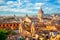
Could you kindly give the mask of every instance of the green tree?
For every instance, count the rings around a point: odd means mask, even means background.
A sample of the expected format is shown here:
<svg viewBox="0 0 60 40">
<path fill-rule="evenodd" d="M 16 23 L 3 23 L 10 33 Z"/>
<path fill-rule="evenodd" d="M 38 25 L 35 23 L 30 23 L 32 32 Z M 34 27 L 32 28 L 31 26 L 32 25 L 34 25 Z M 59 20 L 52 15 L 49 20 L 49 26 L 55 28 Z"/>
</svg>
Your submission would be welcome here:
<svg viewBox="0 0 60 40">
<path fill-rule="evenodd" d="M 11 35 L 15 35 L 17 33 L 13 32 L 15 31 L 9 30 L 0 29 L 0 40 L 7 40 L 5 39 L 9 36 L 10 39 Z"/>
<path fill-rule="evenodd" d="M 6 32 L 8 31 L 1 29 L 0 32 L 0 40 L 6 40 Z"/>
<path fill-rule="evenodd" d="M 7 35 L 15 35 L 17 33 L 12 30 L 8 30 L 6 34 Z"/>
<path fill-rule="evenodd" d="M 6 35 L 10 35 L 14 32 L 12 30 L 8 30 L 6 34 Z"/>
</svg>

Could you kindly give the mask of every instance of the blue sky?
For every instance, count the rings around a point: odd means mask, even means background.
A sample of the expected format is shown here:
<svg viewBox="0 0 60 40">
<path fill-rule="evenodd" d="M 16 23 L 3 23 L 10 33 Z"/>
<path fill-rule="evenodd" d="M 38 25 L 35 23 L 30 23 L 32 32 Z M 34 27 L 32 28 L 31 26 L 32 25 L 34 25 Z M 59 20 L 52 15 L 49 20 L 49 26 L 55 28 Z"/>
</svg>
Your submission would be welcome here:
<svg viewBox="0 0 60 40">
<path fill-rule="evenodd" d="M 16 14 L 17 16 L 21 15 L 25 15 L 27 13 L 29 15 L 36 15 L 37 14 L 39 9 L 40 9 L 41 6 L 45 14 L 58 13 L 60 13 L 60 0 L 0 0 L 0 15 L 12 15 Z"/>
</svg>

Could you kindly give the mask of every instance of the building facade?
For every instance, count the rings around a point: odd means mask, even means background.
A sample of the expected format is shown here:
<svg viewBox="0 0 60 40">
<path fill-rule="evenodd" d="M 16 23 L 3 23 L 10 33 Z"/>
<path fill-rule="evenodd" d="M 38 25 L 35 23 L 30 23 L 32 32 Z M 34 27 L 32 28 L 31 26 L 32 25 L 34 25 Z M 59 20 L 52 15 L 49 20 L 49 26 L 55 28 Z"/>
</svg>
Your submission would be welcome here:
<svg viewBox="0 0 60 40">
<path fill-rule="evenodd" d="M 20 23 L 1 23 L 0 25 L 0 29 L 4 28 L 2 29 L 8 29 L 17 30 L 19 26 Z"/>
</svg>

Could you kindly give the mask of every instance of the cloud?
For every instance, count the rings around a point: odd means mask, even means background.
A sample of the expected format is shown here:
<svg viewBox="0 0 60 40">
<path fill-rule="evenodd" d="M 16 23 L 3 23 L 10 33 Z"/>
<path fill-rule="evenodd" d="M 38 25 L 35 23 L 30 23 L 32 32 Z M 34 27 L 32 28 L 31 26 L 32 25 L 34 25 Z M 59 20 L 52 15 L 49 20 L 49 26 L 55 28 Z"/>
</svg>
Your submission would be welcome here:
<svg viewBox="0 0 60 40">
<path fill-rule="evenodd" d="M 60 0 L 55 0 L 55 4 L 56 3 L 60 4 Z"/>
<path fill-rule="evenodd" d="M 21 6 L 23 2 L 20 1 L 22 0 L 17 0 L 17 5 L 16 6 L 20 7 Z"/>
<path fill-rule="evenodd" d="M 24 2 L 28 3 L 29 2 L 31 1 L 29 0 L 24 0 Z"/>
<path fill-rule="evenodd" d="M 34 11 L 27 9 L 26 8 L 22 9 L 16 8 L 18 9 L 14 8 L 10 8 L 7 6 L 0 6 L 0 11 L 5 11 L 12 12 L 16 12 L 27 13 L 36 13 L 36 11 L 32 12 Z"/>
<path fill-rule="evenodd" d="M 47 1 L 45 2 L 34 2 L 36 3 L 30 2 L 32 0 L 18 0 L 16 1 L 7 1 L 6 4 L 7 6 L 2 5 L 4 6 L 0 6 L 0 11 L 7 11 L 16 12 L 29 13 L 37 13 L 37 12 L 40 8 L 41 6 L 45 7 L 44 10 L 52 11 L 54 7 L 53 4 L 49 4 L 49 2 L 47 5 L 46 2 L 49 1 L 51 0 L 44 0 L 42 1 Z M 2 0 L 1 3 L 4 3 Z M 47 6 L 48 6 L 48 7 L 47 8 Z M 52 8 L 52 6 L 53 6 L 53 7 Z M 58 5 L 58 7 L 59 7 L 59 6 Z"/>
<path fill-rule="evenodd" d="M 46 3 L 35 3 L 35 6 L 39 7 L 45 4 Z"/>
<path fill-rule="evenodd" d="M 34 9 L 41 9 L 39 8 L 45 4 L 46 3 L 35 3 Z"/>
<path fill-rule="evenodd" d="M 42 6 L 46 3 L 35 3 L 32 7 L 28 8 L 32 10 L 33 9 L 39 10 L 41 6 Z"/>
<path fill-rule="evenodd" d="M 46 1 L 51 1 L 49 0 L 43 0 Z"/>
<path fill-rule="evenodd" d="M 56 6 L 56 8 L 60 8 L 60 6 Z"/>
<path fill-rule="evenodd" d="M 12 1 L 8 1 L 7 4 L 9 7 L 19 7 L 20 5 L 20 3 Z"/>
<path fill-rule="evenodd" d="M 28 13 L 37 13 L 37 12 L 40 8 L 40 7 L 44 5 L 46 3 L 39 3 L 31 4 L 33 3 L 28 3 L 28 7 L 27 10 L 28 8 Z M 27 5 L 26 4 L 26 6 L 27 6 Z"/>
<path fill-rule="evenodd" d="M 21 0 L 17 0 L 15 1 L 8 1 L 6 4 L 10 7 L 15 7 L 20 8 L 24 2 L 21 2 Z"/>
<path fill-rule="evenodd" d="M 25 9 L 14 8 L 10 8 L 7 6 L 0 6 L 0 11 L 4 11 L 13 12 L 19 12 L 26 13 L 27 11 L 27 9 L 23 8 Z"/>
<path fill-rule="evenodd" d="M 17 1 L 20 5 L 21 0 L 17 0 Z"/>
<path fill-rule="evenodd" d="M 7 11 L 8 10 L 8 6 L 0 6 L 0 11 Z"/>
<path fill-rule="evenodd" d="M 40 6 L 45 4 L 43 3 L 35 3 L 35 4 L 28 2 L 30 0 L 25 0 L 25 2 L 27 2 L 24 7 L 25 8 L 20 8 L 22 4 L 23 5 L 22 3 L 24 3 L 19 0 L 16 2 L 12 1 L 8 1 L 6 4 L 9 6 L 2 6 L 0 7 L 0 11 L 7 11 L 16 12 L 29 13 L 37 13 L 37 11 L 32 12 L 34 11 L 31 10 L 36 9 L 36 10 L 40 9 Z M 15 7 L 16 6 L 18 8 L 12 8 L 10 7 Z M 19 1 L 21 2 L 18 2 Z"/>
<path fill-rule="evenodd" d="M 54 9 L 52 8 L 46 7 L 45 9 L 49 11 L 52 11 Z"/>
<path fill-rule="evenodd" d="M 4 0 L 0 0 L 0 4 L 4 4 L 6 2 Z"/>
<path fill-rule="evenodd" d="M 19 2 L 20 0 L 16 1 L 9 1 L 5 4 L 7 4 L 7 6 L 2 5 L 4 6 L 0 6 L 0 11 L 7 11 L 18 12 L 24 12 L 22 13 L 26 12 L 26 8 L 22 9 L 24 8 L 20 9 L 20 6 L 21 2 Z M 14 7 L 15 7 L 16 5 L 16 8 L 11 8 Z"/>
<path fill-rule="evenodd" d="M 17 4 L 12 1 L 8 1 L 7 4 L 9 7 L 13 7 L 17 5 Z"/>
<path fill-rule="evenodd" d="M 0 6 L 0 11 L 7 11 L 16 12 L 29 13 L 37 13 L 36 9 L 37 10 L 41 9 L 40 8 L 40 6 L 44 5 L 44 3 L 38 3 L 38 2 L 34 4 L 29 1 L 31 0 L 24 0 L 23 2 L 20 0 L 16 0 L 18 1 L 9 1 L 5 4 L 7 4 L 7 6 Z M 35 10 L 34 12 L 31 10 Z M 22 3 L 26 2 L 25 3 L 25 4 Z M 25 8 L 22 7 L 23 5 L 24 7 Z M 21 8 L 20 9 L 20 7 L 21 7 Z"/>
</svg>

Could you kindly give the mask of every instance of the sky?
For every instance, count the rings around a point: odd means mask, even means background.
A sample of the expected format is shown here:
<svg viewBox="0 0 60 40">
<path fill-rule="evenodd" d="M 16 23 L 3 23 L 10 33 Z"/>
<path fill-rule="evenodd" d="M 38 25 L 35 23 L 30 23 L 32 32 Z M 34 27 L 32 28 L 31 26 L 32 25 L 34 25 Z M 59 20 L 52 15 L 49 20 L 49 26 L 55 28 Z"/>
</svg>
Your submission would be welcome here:
<svg viewBox="0 0 60 40">
<path fill-rule="evenodd" d="M 14 15 L 14 14 L 18 16 L 22 16 L 26 14 L 31 15 L 36 15 L 37 14 L 39 9 L 40 9 L 41 6 L 42 8 L 42 9 L 44 12 L 44 14 L 49 14 L 56 13 L 60 13 L 60 0 L 0 0 L 0 16 L 5 15 Z"/>
</svg>

